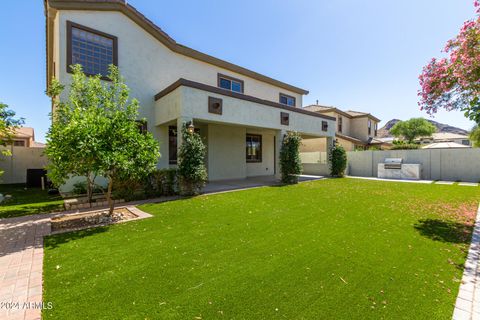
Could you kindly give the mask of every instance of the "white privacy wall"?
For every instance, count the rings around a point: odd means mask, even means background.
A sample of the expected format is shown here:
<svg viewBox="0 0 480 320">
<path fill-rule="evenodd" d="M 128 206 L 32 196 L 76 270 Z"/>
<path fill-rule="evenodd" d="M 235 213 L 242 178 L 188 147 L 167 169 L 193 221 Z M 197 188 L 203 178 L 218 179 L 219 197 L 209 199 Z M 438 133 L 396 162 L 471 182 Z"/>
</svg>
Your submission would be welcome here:
<svg viewBox="0 0 480 320">
<path fill-rule="evenodd" d="M 0 184 L 5 184 L 26 183 L 27 169 L 44 169 L 47 164 L 47 157 L 43 154 L 45 149 L 41 148 L 13 147 L 7 147 L 9 148 L 2 147 L 1 150 L 7 149 L 11 152 L 12 156 L 0 156 L 0 170 L 4 171 L 3 175 L 0 178 Z"/>
<path fill-rule="evenodd" d="M 377 171 L 378 163 L 383 163 L 385 158 L 402 158 L 404 163 L 409 163 L 422 164 L 422 179 L 429 180 L 461 181 L 470 182 L 480 182 L 480 148 L 473 148 L 471 149 L 447 149 L 429 150 L 425 149 L 415 150 L 398 150 L 376 151 L 361 151 L 347 152 L 348 164 L 347 169 L 348 174 L 352 176 L 373 177 L 377 177 Z"/>
</svg>

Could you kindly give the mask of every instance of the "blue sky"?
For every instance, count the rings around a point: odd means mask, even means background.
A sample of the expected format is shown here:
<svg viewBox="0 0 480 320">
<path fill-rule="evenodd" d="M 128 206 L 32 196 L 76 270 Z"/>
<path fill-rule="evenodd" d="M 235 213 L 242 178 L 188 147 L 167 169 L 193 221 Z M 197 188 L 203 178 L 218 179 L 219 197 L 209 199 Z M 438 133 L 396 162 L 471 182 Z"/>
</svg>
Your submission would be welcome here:
<svg viewBox="0 0 480 320">
<path fill-rule="evenodd" d="M 431 57 L 439 56 L 446 41 L 457 34 L 463 22 L 474 15 L 473 0 L 408 0 L 396 1 L 374 0 L 345 0 L 341 1 L 321 0 L 246 0 L 238 2 L 216 1 L 166 1 L 130 0 L 129 2 L 177 41 L 192 48 L 306 89 L 311 93 L 304 98 L 304 106 L 313 103 L 317 100 L 322 104 L 370 112 L 385 121 L 395 118 L 404 119 L 426 115 L 419 111 L 417 104 L 418 76 L 423 66 Z M 1 47 L 0 72 L 0 100 L 16 111 L 19 116 L 26 118 L 26 125 L 35 127 L 37 140 L 42 142 L 49 125 L 50 100 L 45 96 L 45 25 L 42 0 L 5 1 L 0 12 Z M 434 120 L 468 129 L 473 125 L 459 112 L 439 112 Z"/>
</svg>

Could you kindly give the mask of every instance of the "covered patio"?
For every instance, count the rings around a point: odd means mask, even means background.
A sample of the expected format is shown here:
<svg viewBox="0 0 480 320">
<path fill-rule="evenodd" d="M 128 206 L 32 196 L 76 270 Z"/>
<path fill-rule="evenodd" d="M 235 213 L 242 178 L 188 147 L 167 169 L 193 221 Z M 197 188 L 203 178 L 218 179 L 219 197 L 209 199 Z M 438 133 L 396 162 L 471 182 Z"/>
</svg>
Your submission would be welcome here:
<svg viewBox="0 0 480 320">
<path fill-rule="evenodd" d="M 280 185 L 280 180 L 273 175 L 263 176 L 250 177 L 242 179 L 232 179 L 228 180 L 212 181 L 207 184 L 203 189 L 203 193 L 214 193 L 233 190 L 254 188 L 258 187 Z M 311 181 L 325 179 L 325 176 L 307 175 L 299 175 L 299 182 Z"/>
<path fill-rule="evenodd" d="M 331 145 L 335 134 L 335 118 L 270 101 L 183 79 L 176 82 L 155 96 L 155 136 L 160 141 L 169 141 L 160 145 L 162 155 L 169 155 L 161 157 L 158 167 L 163 168 L 175 166 L 177 160 L 176 156 L 182 143 L 181 135 L 174 133 L 186 123 L 192 123 L 204 141 L 207 149 L 206 163 L 209 181 L 219 181 L 226 186 L 225 181 L 250 178 L 259 176 L 266 177 L 270 176 L 280 178 L 280 152 L 283 138 L 287 131 L 297 131 L 304 139 L 325 138 Z"/>
</svg>

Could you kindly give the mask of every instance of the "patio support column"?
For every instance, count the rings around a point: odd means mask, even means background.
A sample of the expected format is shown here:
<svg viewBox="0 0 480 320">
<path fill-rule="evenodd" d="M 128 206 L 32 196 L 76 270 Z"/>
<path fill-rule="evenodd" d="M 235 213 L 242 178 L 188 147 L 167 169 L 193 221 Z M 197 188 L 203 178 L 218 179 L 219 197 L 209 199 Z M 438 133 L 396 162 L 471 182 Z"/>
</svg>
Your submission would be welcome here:
<svg viewBox="0 0 480 320">
<path fill-rule="evenodd" d="M 177 160 L 180 153 L 180 148 L 182 144 L 183 140 L 182 135 L 182 129 L 184 124 L 194 121 L 193 120 L 192 118 L 184 117 L 181 117 L 177 118 Z"/>
<path fill-rule="evenodd" d="M 280 163 L 280 152 L 282 145 L 283 138 L 286 133 L 286 130 L 277 130 L 275 133 L 275 178 L 279 179 L 281 178 Z"/>
<path fill-rule="evenodd" d="M 331 164 L 329 159 L 330 159 L 331 148 L 332 148 L 335 142 L 335 137 L 331 136 L 326 138 L 326 146 L 327 162 L 328 170 L 330 170 L 330 166 Z"/>
</svg>

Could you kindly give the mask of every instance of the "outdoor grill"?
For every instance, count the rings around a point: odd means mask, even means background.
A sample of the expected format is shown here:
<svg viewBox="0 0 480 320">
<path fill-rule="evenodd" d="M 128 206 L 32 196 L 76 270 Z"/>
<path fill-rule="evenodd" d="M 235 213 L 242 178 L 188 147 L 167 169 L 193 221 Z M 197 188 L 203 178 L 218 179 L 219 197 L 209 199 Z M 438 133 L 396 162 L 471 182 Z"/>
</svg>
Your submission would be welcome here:
<svg viewBox="0 0 480 320">
<path fill-rule="evenodd" d="M 402 167 L 402 162 L 403 162 L 402 158 L 385 158 L 384 164 L 384 168 L 387 169 L 401 169 Z"/>
</svg>

